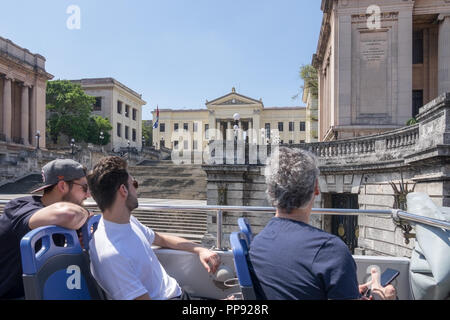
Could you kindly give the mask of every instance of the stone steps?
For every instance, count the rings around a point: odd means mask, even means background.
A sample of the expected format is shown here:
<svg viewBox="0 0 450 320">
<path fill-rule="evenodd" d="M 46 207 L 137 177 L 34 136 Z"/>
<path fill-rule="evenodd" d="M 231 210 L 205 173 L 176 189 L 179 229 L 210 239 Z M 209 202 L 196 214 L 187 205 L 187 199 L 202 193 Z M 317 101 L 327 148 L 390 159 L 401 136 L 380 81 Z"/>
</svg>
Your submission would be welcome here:
<svg viewBox="0 0 450 320">
<path fill-rule="evenodd" d="M 171 161 L 146 161 L 142 164 L 137 166 L 129 167 L 130 174 L 134 176 L 139 183 L 139 190 L 138 188 L 139 197 L 148 198 L 196 200 L 206 200 L 206 194 L 207 178 L 206 174 L 200 165 L 179 165 L 175 164 Z"/>
<path fill-rule="evenodd" d="M 203 212 L 149 212 L 135 211 L 133 214 L 140 222 L 158 233 L 169 234 L 179 236 L 195 242 L 200 243 L 204 235 L 207 231 L 207 214 Z"/>
</svg>

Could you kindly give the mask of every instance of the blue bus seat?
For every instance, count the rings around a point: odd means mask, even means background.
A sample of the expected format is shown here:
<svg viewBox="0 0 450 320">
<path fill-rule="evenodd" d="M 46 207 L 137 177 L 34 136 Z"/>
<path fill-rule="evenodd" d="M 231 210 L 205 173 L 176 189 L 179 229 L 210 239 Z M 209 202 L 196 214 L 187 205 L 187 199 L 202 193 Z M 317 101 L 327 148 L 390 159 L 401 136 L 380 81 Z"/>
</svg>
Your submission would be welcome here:
<svg viewBox="0 0 450 320">
<path fill-rule="evenodd" d="M 246 236 L 243 232 L 232 232 L 230 235 L 230 242 L 234 258 L 234 263 L 238 279 L 239 285 L 241 289 L 244 300 L 256 300 L 256 295 L 253 284 L 252 278 L 250 272 L 248 261 L 248 248 Z"/>
<path fill-rule="evenodd" d="M 88 252 L 89 250 L 89 243 L 92 238 L 93 233 L 96 231 L 99 221 L 101 217 L 101 214 L 97 214 L 89 218 L 89 220 L 83 225 L 82 230 L 83 245 L 85 250 Z"/>
<path fill-rule="evenodd" d="M 20 245 L 23 273 L 23 281 L 25 292 L 25 298 L 28 300 L 99 300 L 104 299 L 103 293 L 90 272 L 89 264 L 79 242 L 76 231 L 54 226 L 45 226 L 33 230 L 26 234 L 21 240 Z M 64 246 L 57 246 L 54 241 L 54 235 L 64 236 L 65 240 Z M 39 240 L 41 244 L 40 249 L 36 250 L 36 244 Z"/>
<path fill-rule="evenodd" d="M 243 217 L 239 218 L 238 219 L 238 225 L 240 229 L 241 232 L 243 232 L 247 239 L 247 243 L 250 245 L 253 239 L 253 235 L 250 224 L 249 223 L 247 218 Z"/>
</svg>

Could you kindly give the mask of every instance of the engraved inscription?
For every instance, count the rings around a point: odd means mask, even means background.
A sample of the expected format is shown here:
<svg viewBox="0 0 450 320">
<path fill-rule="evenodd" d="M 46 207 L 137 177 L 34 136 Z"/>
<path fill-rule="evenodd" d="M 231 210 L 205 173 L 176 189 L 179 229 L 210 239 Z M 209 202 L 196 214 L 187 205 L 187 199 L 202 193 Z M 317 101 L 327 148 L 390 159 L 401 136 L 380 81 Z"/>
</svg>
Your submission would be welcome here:
<svg viewBox="0 0 450 320">
<path fill-rule="evenodd" d="M 386 55 L 386 40 L 373 39 L 371 40 L 365 40 L 361 42 L 361 54 L 362 58 L 366 61 L 382 61 L 385 59 Z"/>
</svg>

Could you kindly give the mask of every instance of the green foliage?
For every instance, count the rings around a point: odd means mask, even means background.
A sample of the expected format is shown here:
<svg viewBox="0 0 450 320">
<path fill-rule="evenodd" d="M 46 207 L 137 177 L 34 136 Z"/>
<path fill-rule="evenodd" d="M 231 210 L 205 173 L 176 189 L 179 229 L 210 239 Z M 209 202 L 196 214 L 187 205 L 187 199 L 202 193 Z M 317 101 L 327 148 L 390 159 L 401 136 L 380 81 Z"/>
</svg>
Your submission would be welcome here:
<svg viewBox="0 0 450 320">
<path fill-rule="evenodd" d="M 56 80 L 47 83 L 46 97 L 47 105 L 46 107 L 49 114 L 47 121 L 47 132 L 55 145 L 58 141 L 58 137 L 63 134 L 70 138 L 74 138 L 78 142 L 84 141 L 99 144 L 99 132 L 103 130 L 105 138 L 103 144 L 109 143 L 110 136 L 108 132 L 113 128 L 108 120 L 98 116 L 91 116 L 96 97 L 92 97 L 86 94 L 79 85 L 67 80 Z"/>
<path fill-rule="evenodd" d="M 142 134 L 145 139 L 145 146 L 151 146 L 153 141 L 152 138 L 153 127 L 151 125 L 147 125 L 145 120 L 143 120 L 142 123 Z"/>
<path fill-rule="evenodd" d="M 408 120 L 406 124 L 407 126 L 411 126 L 412 125 L 417 124 L 417 120 L 414 118 L 412 118 Z"/>
<path fill-rule="evenodd" d="M 310 90 L 312 97 L 317 99 L 318 97 L 318 72 L 315 67 L 309 64 L 307 65 L 303 65 L 300 69 L 299 73 L 300 77 L 304 82 L 304 85 L 300 87 L 303 91 L 307 88 Z M 293 97 L 293 99 L 294 99 L 298 98 L 299 94 L 298 94 Z"/>
<path fill-rule="evenodd" d="M 97 115 L 95 115 L 89 118 L 89 124 L 87 132 L 87 138 L 86 142 L 91 143 L 98 145 L 107 145 L 110 141 L 111 136 L 109 132 L 112 130 L 112 126 L 108 118 L 104 118 Z M 100 139 L 100 133 L 103 132 L 104 140 Z"/>
</svg>

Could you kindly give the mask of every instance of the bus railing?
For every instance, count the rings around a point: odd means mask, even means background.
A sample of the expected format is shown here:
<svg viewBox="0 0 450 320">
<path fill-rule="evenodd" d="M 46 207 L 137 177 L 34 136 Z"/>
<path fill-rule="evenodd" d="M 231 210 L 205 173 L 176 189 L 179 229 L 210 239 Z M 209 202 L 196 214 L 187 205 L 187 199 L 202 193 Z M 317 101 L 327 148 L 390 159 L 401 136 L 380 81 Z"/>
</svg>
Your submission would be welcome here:
<svg viewBox="0 0 450 320">
<path fill-rule="evenodd" d="M 204 211 L 208 212 L 212 211 L 216 212 L 217 222 L 217 230 L 216 249 L 222 249 L 222 224 L 224 212 L 250 212 L 255 213 L 262 212 L 275 214 L 277 208 L 271 207 L 245 206 L 200 205 L 178 205 L 156 204 L 149 202 L 140 201 L 139 206 L 136 210 L 147 212 L 195 212 Z M 450 230 L 450 222 L 422 216 L 395 209 L 382 210 L 348 209 L 313 208 L 311 214 L 314 215 L 351 215 L 355 216 L 362 215 L 379 215 L 390 216 L 397 225 L 413 225 L 417 223 L 444 229 Z M 97 204 L 93 201 L 85 201 L 84 206 L 89 209 L 97 209 Z M 0 199 L 0 206 L 5 205 L 9 200 Z"/>
</svg>

